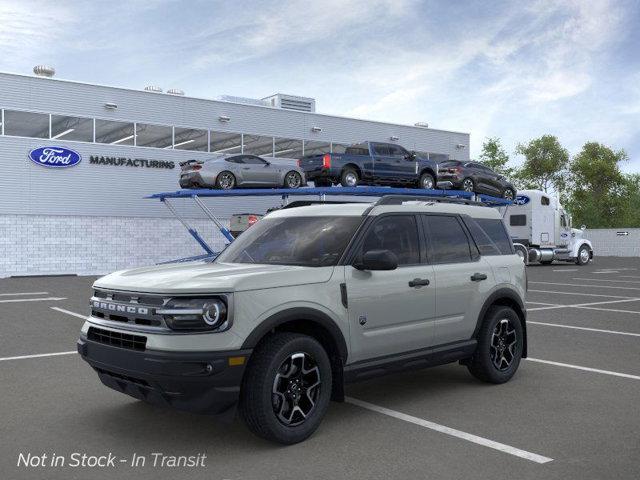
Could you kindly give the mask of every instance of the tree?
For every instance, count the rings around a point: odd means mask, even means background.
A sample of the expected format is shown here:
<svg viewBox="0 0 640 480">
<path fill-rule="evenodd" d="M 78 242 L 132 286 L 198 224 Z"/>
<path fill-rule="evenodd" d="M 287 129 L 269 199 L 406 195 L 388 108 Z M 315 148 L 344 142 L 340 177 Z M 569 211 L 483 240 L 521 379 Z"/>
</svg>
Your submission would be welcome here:
<svg viewBox="0 0 640 480">
<path fill-rule="evenodd" d="M 514 168 L 507 166 L 510 159 L 509 156 L 504 149 L 498 137 L 485 138 L 482 148 L 482 152 L 479 157 L 481 163 L 498 173 L 507 177 L 513 176 L 514 172 Z"/>
<path fill-rule="evenodd" d="M 628 159 L 624 150 L 614 151 L 610 148 L 597 142 L 587 142 L 579 153 L 574 157 L 569 168 L 571 179 L 570 195 L 568 204 L 577 224 L 586 224 L 592 227 L 615 227 L 623 225 L 625 217 L 633 211 L 633 204 L 628 201 L 638 192 L 638 180 L 630 176 L 626 179 L 620 170 L 619 163 Z"/>
<path fill-rule="evenodd" d="M 556 137 L 552 135 L 544 135 L 539 138 L 531 140 L 526 144 L 519 144 L 516 149 L 516 153 L 523 155 L 525 159 L 523 166 L 517 171 L 517 176 L 522 184 L 528 188 L 532 188 L 540 189 L 546 192 L 552 187 L 559 195 L 565 187 L 566 183 L 567 168 L 569 161 L 569 154 L 567 150 L 563 148 Z"/>
</svg>

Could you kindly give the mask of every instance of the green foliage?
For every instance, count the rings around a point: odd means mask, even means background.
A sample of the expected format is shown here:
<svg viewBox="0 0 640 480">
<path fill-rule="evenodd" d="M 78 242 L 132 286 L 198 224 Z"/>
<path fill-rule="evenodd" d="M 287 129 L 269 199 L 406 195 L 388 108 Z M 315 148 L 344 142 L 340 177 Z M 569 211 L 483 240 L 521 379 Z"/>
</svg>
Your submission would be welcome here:
<svg viewBox="0 0 640 480">
<path fill-rule="evenodd" d="M 569 168 L 571 184 L 567 206 L 574 218 L 574 225 L 585 224 L 592 228 L 609 228 L 623 226 L 631 220 L 633 207 L 629 200 L 634 191 L 638 193 L 638 182 L 624 176 L 620 170 L 619 163 L 627 159 L 627 155 L 623 150 L 615 151 L 606 146 L 596 142 L 588 142 L 583 147 L 579 154 L 574 157 Z"/>
<path fill-rule="evenodd" d="M 519 144 L 516 149 L 516 153 L 525 156 L 525 162 L 517 172 L 517 180 L 520 186 L 542 190 L 546 192 L 553 188 L 556 192 L 560 193 L 565 189 L 567 182 L 567 169 L 569 162 L 569 153 L 559 142 L 556 136 L 550 135 L 544 135 L 539 138 L 531 140 L 526 144 Z"/>
<path fill-rule="evenodd" d="M 509 156 L 504 149 L 499 138 L 495 137 L 485 139 L 479 159 L 481 163 L 498 173 L 507 177 L 511 177 L 515 169 L 507 165 L 510 159 Z"/>
</svg>

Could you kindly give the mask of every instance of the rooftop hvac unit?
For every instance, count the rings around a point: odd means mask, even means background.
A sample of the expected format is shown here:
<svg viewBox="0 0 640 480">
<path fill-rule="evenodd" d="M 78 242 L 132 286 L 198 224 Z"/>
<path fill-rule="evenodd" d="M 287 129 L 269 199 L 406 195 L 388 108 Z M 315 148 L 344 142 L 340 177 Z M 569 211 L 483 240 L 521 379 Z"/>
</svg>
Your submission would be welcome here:
<svg viewBox="0 0 640 480">
<path fill-rule="evenodd" d="M 315 99 L 307 97 L 302 97 L 278 93 L 263 99 L 268 102 L 268 105 L 279 108 L 305 112 L 315 112 Z"/>
<path fill-rule="evenodd" d="M 37 76 L 50 78 L 54 76 L 55 74 L 55 68 L 51 66 L 43 65 L 38 65 L 33 68 L 33 73 Z"/>
<path fill-rule="evenodd" d="M 148 85 L 150 86 L 145 86 L 144 90 L 147 91 L 157 93 L 162 93 L 162 88 L 158 86 Z"/>
<path fill-rule="evenodd" d="M 167 94 L 179 96 L 184 96 L 185 94 L 186 93 L 182 90 L 178 89 L 169 89 L 168 91 L 167 89 Z"/>
</svg>

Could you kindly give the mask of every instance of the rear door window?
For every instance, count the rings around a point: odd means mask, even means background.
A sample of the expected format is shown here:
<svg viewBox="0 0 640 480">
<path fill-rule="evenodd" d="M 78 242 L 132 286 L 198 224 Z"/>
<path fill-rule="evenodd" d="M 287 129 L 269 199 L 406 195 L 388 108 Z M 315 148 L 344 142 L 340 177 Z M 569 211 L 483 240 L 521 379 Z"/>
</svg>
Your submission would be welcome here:
<svg viewBox="0 0 640 480">
<path fill-rule="evenodd" d="M 421 217 L 426 231 L 426 240 L 432 263 L 436 264 L 451 263 L 459 263 L 471 261 L 471 249 L 468 238 L 458 218 L 454 216 L 426 215 Z"/>
</svg>

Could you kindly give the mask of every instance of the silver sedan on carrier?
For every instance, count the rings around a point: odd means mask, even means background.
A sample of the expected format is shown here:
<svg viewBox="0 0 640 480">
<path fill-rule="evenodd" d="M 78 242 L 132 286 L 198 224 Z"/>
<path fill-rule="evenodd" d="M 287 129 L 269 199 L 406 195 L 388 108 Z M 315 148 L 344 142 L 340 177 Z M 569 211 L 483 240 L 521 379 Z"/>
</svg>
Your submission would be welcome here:
<svg viewBox="0 0 640 480">
<path fill-rule="evenodd" d="M 208 160 L 191 160 L 180 163 L 181 171 L 179 184 L 181 188 L 207 188 L 230 189 L 239 187 L 298 188 L 307 184 L 304 172 L 292 159 L 290 164 L 283 159 L 278 159 L 278 163 L 251 154 L 235 154 L 233 155 L 221 155 Z"/>
</svg>

